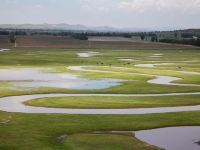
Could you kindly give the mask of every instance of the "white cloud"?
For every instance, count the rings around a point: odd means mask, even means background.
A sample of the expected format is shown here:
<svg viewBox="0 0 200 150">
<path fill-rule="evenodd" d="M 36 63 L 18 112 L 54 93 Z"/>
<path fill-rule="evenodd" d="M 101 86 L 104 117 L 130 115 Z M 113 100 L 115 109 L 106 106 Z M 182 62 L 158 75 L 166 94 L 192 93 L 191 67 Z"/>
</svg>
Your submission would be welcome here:
<svg viewBox="0 0 200 150">
<path fill-rule="evenodd" d="M 105 12 L 109 12 L 113 7 L 113 0 L 80 0 L 81 8 L 82 10 L 87 11 L 96 11 Z"/>
<path fill-rule="evenodd" d="M 142 12 L 151 10 L 162 11 L 179 11 L 181 14 L 182 12 L 184 13 L 188 11 L 188 13 L 193 13 L 200 12 L 200 0 L 121 0 L 121 1 L 119 4 L 119 8 L 133 10 L 133 11 Z"/>
<path fill-rule="evenodd" d="M 0 0 L 0 23 L 41 23 L 45 22 L 52 23 L 61 23 L 63 22 L 71 24 L 84 24 L 94 26 L 104 25 L 108 26 L 131 27 L 140 27 L 153 26 L 161 27 L 165 26 L 184 27 L 193 28 L 191 27 L 200 28 L 200 0 Z"/>
</svg>

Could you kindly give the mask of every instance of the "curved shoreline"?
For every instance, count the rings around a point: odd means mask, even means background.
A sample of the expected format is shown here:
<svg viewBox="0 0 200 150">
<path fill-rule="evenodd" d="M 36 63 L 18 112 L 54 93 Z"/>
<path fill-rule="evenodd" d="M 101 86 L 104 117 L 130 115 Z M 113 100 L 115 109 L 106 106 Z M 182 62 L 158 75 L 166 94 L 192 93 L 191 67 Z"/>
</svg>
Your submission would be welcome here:
<svg viewBox="0 0 200 150">
<path fill-rule="evenodd" d="M 137 64 L 134 66 L 138 67 L 142 67 L 153 68 L 157 66 L 155 65 L 165 65 L 174 64 L 172 63 L 158 63 L 156 64 Z M 176 72 L 187 74 L 196 75 L 200 75 L 200 72 L 186 71 L 174 71 Z M 168 71 L 172 71 L 174 70 L 166 70 Z"/>
<path fill-rule="evenodd" d="M 166 107 L 146 108 L 139 108 L 117 109 L 82 109 L 60 108 L 55 108 L 39 107 L 29 106 L 22 104 L 26 101 L 33 99 L 39 98 L 54 97 L 75 96 L 79 97 L 86 96 L 106 96 L 119 97 L 144 96 L 168 96 L 189 95 L 200 95 L 200 92 L 192 92 L 190 93 L 179 93 L 157 94 L 40 94 L 30 95 L 14 96 L 4 97 L 0 98 L 0 110 L 8 112 L 12 112 L 33 113 L 51 113 L 72 114 L 144 114 L 161 113 L 174 112 L 189 111 L 193 111 L 200 110 L 200 105 L 190 106 Z M 164 76 L 152 75 L 137 73 L 127 73 L 130 74 L 137 74 L 157 77 L 155 78 L 147 81 L 148 83 L 155 84 L 171 85 L 186 86 L 200 86 L 200 85 L 192 84 L 182 84 L 170 83 L 176 80 L 180 80 L 180 78 L 168 76 Z M 86 66 L 71 66 L 66 68 L 73 70 L 79 71 L 94 72 L 118 73 L 119 72 L 110 71 L 98 70 L 86 69 L 83 67 L 88 67 Z M 118 68 L 124 68 L 122 67 L 115 67 Z"/>
<path fill-rule="evenodd" d="M 189 111 L 193 111 L 200 110 L 200 105 L 192 106 L 188 106 L 168 107 L 146 108 L 142 108 L 124 109 L 80 109 L 54 108 L 40 107 L 28 106 L 23 104 L 24 102 L 32 99 L 41 98 L 51 97 L 76 96 L 120 96 L 126 97 L 135 96 L 165 96 L 186 95 L 200 95 L 200 92 L 197 92 L 193 93 L 179 93 L 159 94 L 40 94 L 32 95 L 14 96 L 4 97 L 0 98 L 0 110 L 2 111 L 11 112 L 32 113 L 46 113 L 75 114 L 148 114 L 159 113 L 176 112 Z"/>
<path fill-rule="evenodd" d="M 133 74 L 144 75 L 149 76 L 153 77 L 151 76 L 157 77 L 155 78 L 147 81 L 147 83 L 155 84 L 166 85 L 185 86 L 200 86 L 199 84 L 187 84 L 171 83 L 178 80 L 181 80 L 181 78 L 174 77 L 172 76 L 166 76 L 152 75 L 141 73 L 126 73 L 129 74 Z M 75 71 L 92 72 L 110 73 L 121 73 L 119 72 L 112 71 L 96 70 L 86 69 L 83 67 L 96 67 L 94 66 L 70 66 L 65 68 L 67 68 L 67 69 Z M 112 68 L 130 69 L 132 68 L 118 67 L 113 67 Z"/>
<path fill-rule="evenodd" d="M 133 132 L 134 133 L 136 138 L 140 140 L 150 144 L 158 147 L 163 148 L 166 150 L 199 150 L 200 148 L 200 146 L 195 142 L 198 142 L 200 137 L 200 135 L 198 134 L 200 130 L 200 127 L 198 126 L 185 126 L 181 127 L 171 127 L 152 129 L 148 130 L 144 130 Z"/>
</svg>

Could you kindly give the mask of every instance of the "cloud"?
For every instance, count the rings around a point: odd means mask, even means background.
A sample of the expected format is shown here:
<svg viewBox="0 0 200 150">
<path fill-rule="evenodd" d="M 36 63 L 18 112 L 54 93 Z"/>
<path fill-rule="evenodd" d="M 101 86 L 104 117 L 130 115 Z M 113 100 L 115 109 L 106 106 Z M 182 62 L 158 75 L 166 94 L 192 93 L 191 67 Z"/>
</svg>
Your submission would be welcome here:
<svg viewBox="0 0 200 150">
<path fill-rule="evenodd" d="M 162 11 L 177 11 L 183 13 L 187 12 L 190 13 L 195 13 L 200 12 L 200 0 L 121 0 L 121 2 L 119 2 L 119 8 L 124 9 L 126 9 L 138 12 L 153 11 L 151 10 Z"/>
<path fill-rule="evenodd" d="M 113 9 L 113 4 L 114 4 L 116 3 L 112 0 L 80 0 L 81 9 L 85 11 L 95 11 L 104 12 L 108 12 Z"/>
<path fill-rule="evenodd" d="M 0 23 L 41 23 L 45 22 L 50 23 L 63 23 L 61 22 L 72 24 L 84 24 L 94 26 L 104 25 L 108 26 L 131 27 L 162 26 L 189 27 L 194 27 L 198 28 L 200 26 L 200 22 L 199 18 L 200 14 L 200 0 L 1 0 L 0 7 Z"/>
</svg>

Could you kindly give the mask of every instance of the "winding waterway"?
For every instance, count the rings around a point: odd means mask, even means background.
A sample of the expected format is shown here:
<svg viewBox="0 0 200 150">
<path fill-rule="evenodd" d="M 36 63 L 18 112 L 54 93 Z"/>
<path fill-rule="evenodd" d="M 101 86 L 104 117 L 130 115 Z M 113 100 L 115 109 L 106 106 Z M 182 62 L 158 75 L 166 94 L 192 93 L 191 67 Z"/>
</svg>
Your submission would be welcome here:
<svg viewBox="0 0 200 150">
<path fill-rule="evenodd" d="M 174 77 L 170 76 L 166 76 L 152 75 L 140 73 L 125 73 L 128 74 L 136 74 L 150 76 L 155 76 L 156 78 L 149 80 L 146 82 L 153 84 L 168 85 L 184 86 L 200 86 L 199 84 L 187 84 L 171 83 L 178 80 L 181 80 L 181 78 Z M 94 70 L 85 68 L 86 66 L 70 66 L 66 68 L 68 69 L 76 71 L 92 72 L 96 72 L 111 73 L 122 73 L 120 72 L 110 71 L 98 70 Z M 132 68 L 118 67 L 111 67 L 114 68 L 120 69 L 121 68 L 124 69 L 130 69 Z M 93 66 L 87 66 L 89 67 L 95 67 Z"/>
<path fill-rule="evenodd" d="M 172 112 L 191 111 L 200 110 L 200 105 L 194 106 L 185 106 L 173 107 L 143 108 L 123 109 L 78 109 L 54 108 L 40 107 L 28 106 L 23 104 L 24 102 L 32 99 L 49 97 L 53 97 L 74 96 L 80 96 L 78 97 L 87 96 L 107 96 L 120 97 L 141 96 L 166 96 L 187 95 L 200 95 L 200 91 L 195 93 L 179 93 L 159 94 L 38 94 L 32 95 L 14 96 L 4 97 L 0 98 L 0 110 L 8 112 L 13 112 L 34 113 L 52 113 L 73 114 L 142 114 L 161 113 Z"/>
<path fill-rule="evenodd" d="M 186 106 L 172 107 L 150 108 L 143 108 L 121 109 L 77 109 L 53 108 L 39 107 L 27 106 L 23 104 L 25 101 L 37 98 L 53 97 L 74 96 L 110 96 L 117 97 L 144 96 L 165 96 L 188 95 L 200 95 L 200 92 L 194 92 L 192 93 L 179 93 L 157 94 L 40 94 L 30 95 L 16 96 L 4 97 L 0 98 L 0 110 L 10 112 L 36 113 L 53 113 L 76 114 L 144 114 L 159 113 L 174 112 L 189 111 L 200 110 L 200 105 L 194 106 Z M 21 83 L 21 80 L 45 80 L 47 83 L 55 80 L 55 78 L 62 79 L 61 82 L 65 81 L 67 79 L 77 81 L 77 76 L 66 76 L 66 74 L 53 73 L 45 72 L 45 74 L 39 70 L 30 70 L 28 69 L 28 73 L 26 73 L 27 69 L 23 69 L 18 72 L 20 76 L 16 76 L 15 75 L 13 79 L 13 74 L 7 74 L 9 73 L 3 74 L 3 71 L 0 78 L 3 80 L 19 80 Z M 171 83 L 171 82 L 179 79 L 179 78 L 167 76 L 157 76 L 156 78 L 148 81 L 149 83 L 156 84 L 172 85 L 187 86 L 199 86 L 197 85 L 185 84 L 181 84 Z M 82 71 L 97 72 L 113 72 L 111 71 L 95 70 L 87 69 L 82 66 L 72 66 L 67 69 Z M 72 84 L 80 84 L 79 82 Z M 31 72 L 32 78 L 29 71 L 33 71 Z M 132 74 L 139 74 L 137 73 L 129 73 Z M 152 76 L 154 75 L 149 75 Z"/>
</svg>

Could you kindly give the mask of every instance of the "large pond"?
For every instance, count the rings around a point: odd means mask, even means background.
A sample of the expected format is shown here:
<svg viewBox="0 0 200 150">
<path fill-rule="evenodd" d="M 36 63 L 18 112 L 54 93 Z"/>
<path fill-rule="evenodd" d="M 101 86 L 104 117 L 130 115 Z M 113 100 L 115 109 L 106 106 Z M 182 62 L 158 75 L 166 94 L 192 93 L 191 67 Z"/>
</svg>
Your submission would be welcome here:
<svg viewBox="0 0 200 150">
<path fill-rule="evenodd" d="M 60 88 L 81 89 L 102 89 L 120 85 L 120 80 L 114 79 L 89 79 L 78 77 L 80 76 L 64 73 L 52 72 L 52 70 L 48 69 L 39 69 L 25 68 L 22 68 L 18 69 L 0 69 L 0 81 L 7 81 L 12 85 L 16 87 L 49 87 Z"/>
<path fill-rule="evenodd" d="M 150 130 L 139 131 L 135 132 L 135 136 L 139 139 L 152 145 L 153 145 L 157 146 L 166 150 L 200 150 L 200 147 L 196 142 L 200 141 L 200 127 L 171 127 L 167 128 L 163 128 Z"/>
</svg>

